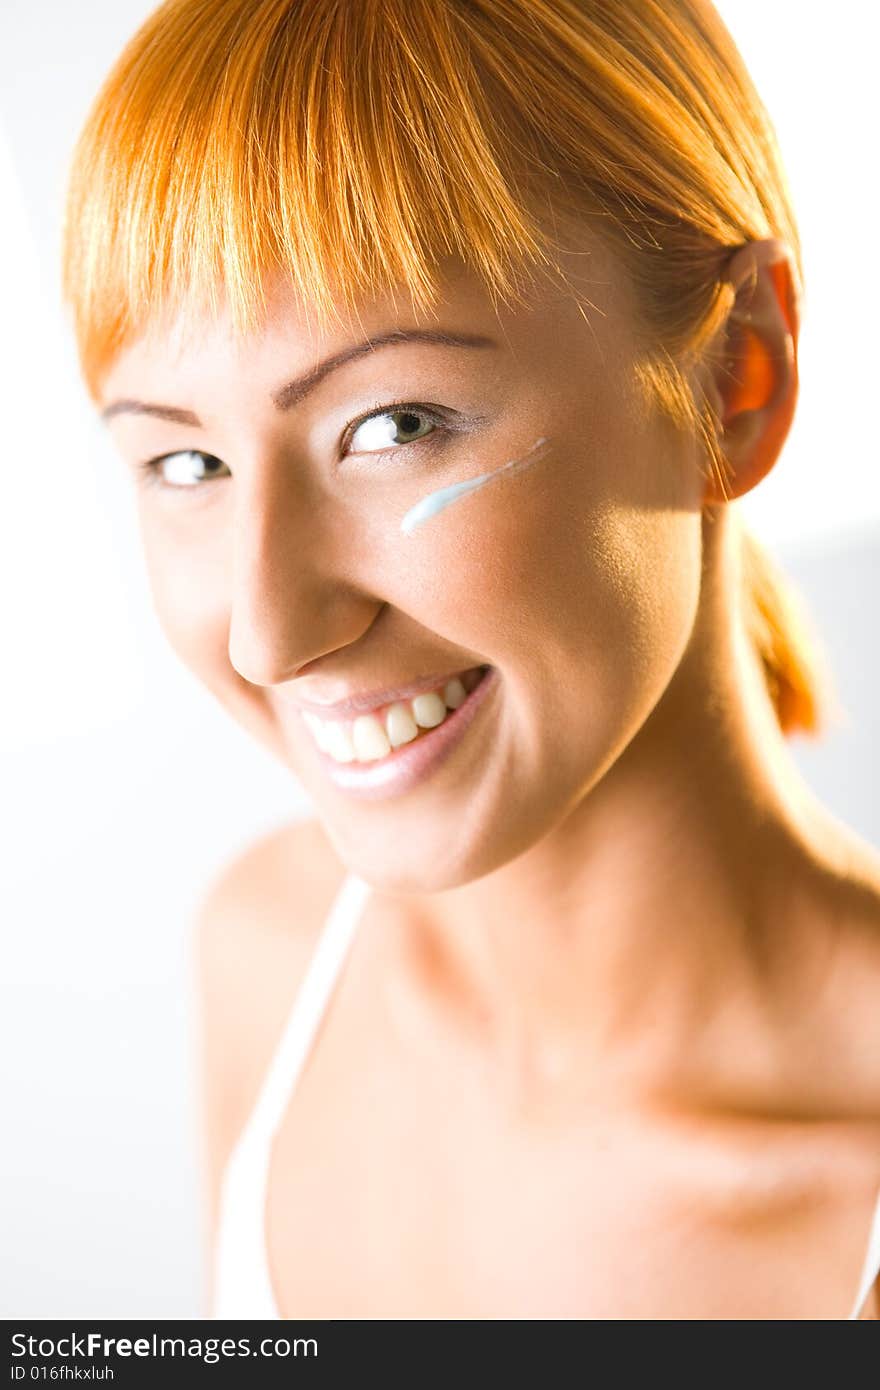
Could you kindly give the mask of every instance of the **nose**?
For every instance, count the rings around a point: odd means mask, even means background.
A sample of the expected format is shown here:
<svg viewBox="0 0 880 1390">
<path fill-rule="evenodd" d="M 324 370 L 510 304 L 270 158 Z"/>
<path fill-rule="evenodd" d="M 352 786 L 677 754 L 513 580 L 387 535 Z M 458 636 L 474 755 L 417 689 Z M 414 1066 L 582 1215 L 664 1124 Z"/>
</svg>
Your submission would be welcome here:
<svg viewBox="0 0 880 1390">
<path fill-rule="evenodd" d="M 345 569 L 345 557 L 352 549 L 345 541 L 345 518 L 333 515 L 331 502 L 301 482 L 292 481 L 290 468 L 253 470 L 248 483 L 238 488 L 233 537 L 233 577 L 228 648 L 230 663 L 251 685 L 270 686 L 291 680 L 305 664 L 358 639 L 369 627 L 383 603 L 361 592 Z"/>
</svg>

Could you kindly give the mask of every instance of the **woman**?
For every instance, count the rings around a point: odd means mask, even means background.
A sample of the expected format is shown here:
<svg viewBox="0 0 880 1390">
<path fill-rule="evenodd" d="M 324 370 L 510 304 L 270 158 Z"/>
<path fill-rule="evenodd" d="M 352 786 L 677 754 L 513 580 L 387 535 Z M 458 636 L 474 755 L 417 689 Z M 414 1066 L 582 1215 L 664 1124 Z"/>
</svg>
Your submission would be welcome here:
<svg viewBox="0 0 880 1390">
<path fill-rule="evenodd" d="M 317 813 L 252 845 L 209 886 L 198 918 L 212 1314 L 253 1317 L 877 1318 L 880 1223 L 880 856 L 812 797 L 789 756 L 785 737 L 823 729 L 821 661 L 794 593 L 742 527 L 734 504 L 774 467 L 795 412 L 802 281 L 799 241 L 772 127 L 725 27 L 704 0 L 357 0 L 172 0 L 146 20 L 108 75 L 74 151 L 65 228 L 64 279 L 86 386 L 138 482 L 139 516 L 156 608 L 174 651 L 234 717 L 297 775 Z"/>
</svg>

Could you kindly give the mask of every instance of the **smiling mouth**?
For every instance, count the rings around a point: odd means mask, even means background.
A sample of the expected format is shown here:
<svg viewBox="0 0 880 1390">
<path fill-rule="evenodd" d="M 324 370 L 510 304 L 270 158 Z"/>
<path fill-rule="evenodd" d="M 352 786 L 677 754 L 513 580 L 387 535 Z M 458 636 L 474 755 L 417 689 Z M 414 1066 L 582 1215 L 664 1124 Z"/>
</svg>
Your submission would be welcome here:
<svg viewBox="0 0 880 1390">
<path fill-rule="evenodd" d="M 322 720 L 310 710 L 301 709 L 302 717 L 318 749 L 337 764 L 382 762 L 391 759 L 399 749 L 423 739 L 444 723 L 464 704 L 492 668 L 487 664 L 468 669 L 409 699 L 392 701 L 387 705 L 347 719 Z"/>
<path fill-rule="evenodd" d="M 438 723 L 417 726 L 417 735 L 383 753 L 376 747 L 376 756 L 350 759 L 346 748 L 343 761 L 316 747 L 316 755 L 326 778 L 351 798 L 373 800 L 394 798 L 423 784 L 442 768 L 457 764 L 458 774 L 470 780 L 479 764 L 470 759 L 454 758 L 455 752 L 470 745 L 472 753 L 488 745 L 468 736 L 468 729 L 489 717 L 484 711 L 497 704 L 497 695 L 501 682 L 498 667 L 474 668 L 472 689 L 465 691 L 464 699 L 443 714 L 437 704 L 424 710 L 426 719 L 438 715 Z M 457 701 L 460 692 L 454 689 L 450 696 Z M 359 738 L 371 738 L 372 734 L 358 734 Z"/>
</svg>

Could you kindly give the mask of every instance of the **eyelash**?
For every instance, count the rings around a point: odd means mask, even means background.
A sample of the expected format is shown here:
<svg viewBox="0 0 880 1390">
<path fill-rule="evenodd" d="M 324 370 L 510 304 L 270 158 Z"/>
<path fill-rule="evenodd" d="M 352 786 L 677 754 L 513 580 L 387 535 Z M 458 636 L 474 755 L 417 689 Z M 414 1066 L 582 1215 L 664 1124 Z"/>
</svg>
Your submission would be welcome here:
<svg viewBox="0 0 880 1390">
<path fill-rule="evenodd" d="M 408 442 L 382 450 L 367 451 L 369 457 L 380 458 L 435 438 L 440 434 L 452 432 L 452 428 L 434 408 L 418 402 L 403 401 L 376 408 L 351 422 L 343 432 L 342 441 L 345 445 L 361 425 L 368 420 L 388 414 L 407 412 L 424 416 L 436 427 L 430 433 Z M 169 453 L 140 462 L 135 465 L 140 481 L 145 485 L 158 487 L 170 492 L 194 494 L 202 489 L 205 483 L 186 485 L 166 482 L 161 476 L 160 464 L 178 454 L 191 453 L 209 460 L 216 457 L 200 450 L 176 450 Z M 341 452 L 340 457 L 346 456 Z"/>
</svg>

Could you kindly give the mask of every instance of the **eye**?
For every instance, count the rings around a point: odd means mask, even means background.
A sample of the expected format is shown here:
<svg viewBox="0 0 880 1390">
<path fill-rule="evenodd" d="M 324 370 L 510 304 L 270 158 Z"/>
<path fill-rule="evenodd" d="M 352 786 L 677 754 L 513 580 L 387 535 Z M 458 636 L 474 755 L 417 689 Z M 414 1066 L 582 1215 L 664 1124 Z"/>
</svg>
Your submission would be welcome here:
<svg viewBox="0 0 880 1390">
<path fill-rule="evenodd" d="M 365 417 L 351 426 L 343 441 L 350 447 L 356 439 L 360 442 L 353 448 L 344 448 L 342 452 L 367 453 L 386 451 L 389 446 L 402 447 L 436 431 L 444 423 L 435 411 L 414 403 L 406 402 L 395 406 L 388 406 Z M 429 430 L 420 429 L 420 421 L 427 422 Z M 404 435 L 403 439 L 394 440 L 394 435 Z"/>
<path fill-rule="evenodd" d="M 438 411 L 416 403 L 404 402 L 387 406 L 352 423 L 344 433 L 341 452 L 376 454 L 393 451 L 424 438 L 449 432 L 451 427 Z M 144 483 L 179 492 L 203 490 L 203 485 L 223 476 L 231 476 L 227 467 L 220 459 L 200 451 L 184 450 L 151 459 L 134 466 Z M 351 451 L 347 446 L 356 439 L 359 446 Z"/>
<path fill-rule="evenodd" d="M 201 484 L 216 477 L 218 470 L 227 468 L 222 461 L 213 456 L 197 451 L 188 450 L 177 452 L 145 461 L 136 466 L 146 482 L 175 489 L 196 488 Z M 201 461 L 201 468 L 192 468 L 192 461 Z"/>
</svg>

